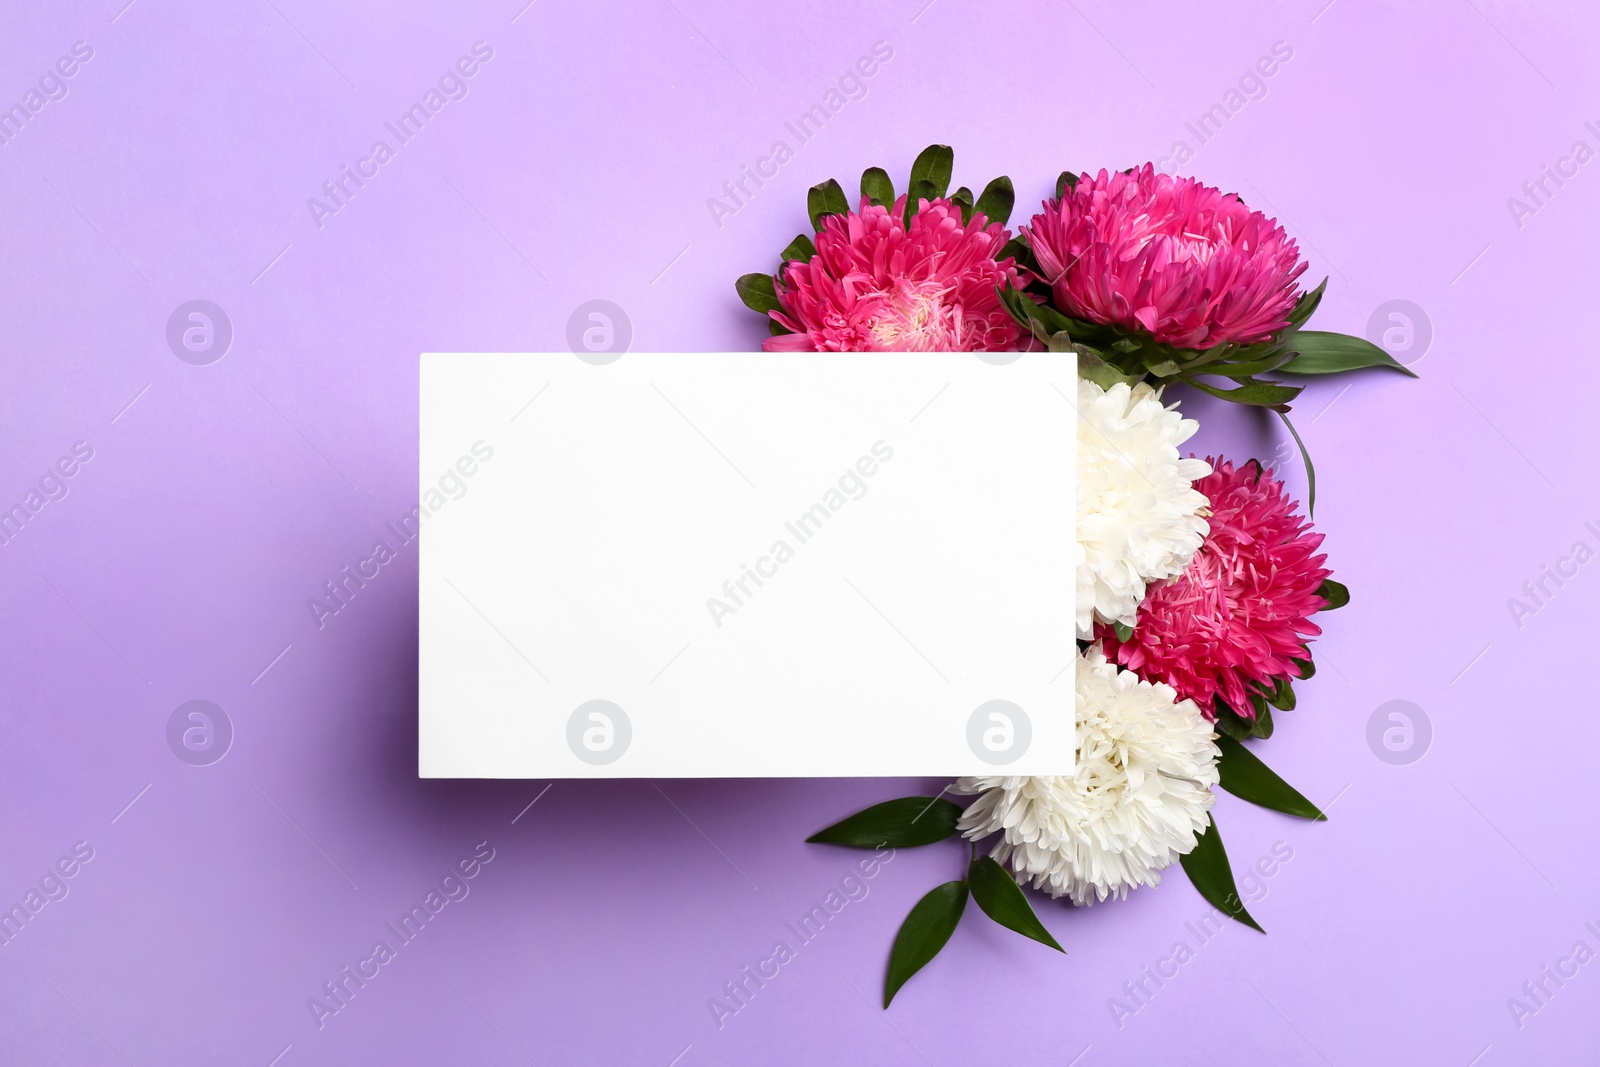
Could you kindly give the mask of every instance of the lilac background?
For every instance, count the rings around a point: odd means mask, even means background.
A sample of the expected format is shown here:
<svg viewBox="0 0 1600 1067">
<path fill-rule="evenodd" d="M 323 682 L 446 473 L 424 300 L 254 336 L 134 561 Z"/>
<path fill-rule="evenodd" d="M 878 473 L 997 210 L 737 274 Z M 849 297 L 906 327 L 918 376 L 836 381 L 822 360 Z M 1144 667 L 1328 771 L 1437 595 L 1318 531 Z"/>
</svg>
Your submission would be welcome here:
<svg viewBox="0 0 1600 1067">
<path fill-rule="evenodd" d="M 1600 520 L 1589 395 L 1573 373 L 1591 359 L 1600 181 L 1592 162 L 1519 226 L 1505 203 L 1598 119 L 1597 18 L 1583 6 L 1512 3 L 992 4 L 947 0 L 767 7 L 702 0 L 408 5 L 107 0 L 7 7 L 0 14 L 0 101 L 10 104 L 79 39 L 95 56 L 0 153 L 0 506 L 20 502 L 48 465 L 82 439 L 95 456 L 0 554 L 3 593 L 0 901 L 15 902 L 80 839 L 95 856 L 0 955 L 0 1060 L 7 1064 L 670 1063 L 1176 1062 L 1526 1064 L 1593 1062 L 1600 965 L 1586 966 L 1519 1030 L 1506 999 L 1592 933 L 1597 728 L 1588 685 L 1600 581 L 1589 565 L 1519 628 L 1505 603 Z M 1382 373 L 1311 385 L 1298 410 L 1320 472 L 1319 524 L 1354 603 L 1328 620 L 1317 674 L 1261 752 L 1333 816 L 1315 826 L 1221 797 L 1216 808 L 1237 868 L 1286 842 L 1294 851 L 1252 908 L 1271 936 L 1229 925 L 1119 1029 L 1107 1004 L 1208 910 L 1181 874 L 1121 905 L 1076 911 L 1039 901 L 1066 959 L 969 915 L 943 956 L 883 1015 L 876 1007 L 889 940 L 913 900 L 962 864 L 955 845 L 903 852 L 721 1030 L 706 1004 L 836 883 L 857 855 L 801 843 L 804 834 L 865 803 L 940 783 L 865 781 L 423 782 L 415 778 L 416 555 L 412 546 L 320 632 L 305 603 L 414 503 L 419 351 L 561 349 L 572 309 L 599 296 L 626 308 L 639 350 L 752 348 L 764 332 L 731 291 L 802 228 L 805 187 L 882 163 L 901 181 L 918 148 L 953 143 L 958 183 L 1012 174 L 1024 219 L 1061 170 L 1157 159 L 1278 40 L 1294 55 L 1184 168 L 1282 217 L 1331 289 L 1316 324 L 1361 333 L 1374 307 L 1400 297 L 1424 307 L 1436 335 L 1415 382 Z M 497 852 L 470 890 L 319 1031 L 306 1002 L 481 840 Z M 450 104 L 319 231 L 305 204 L 478 39 L 495 48 L 464 100 Z M 222 705 L 237 731 L 226 759 L 198 769 L 173 758 L 163 731 L 174 707 L 196 697 Z M 180 363 L 163 338 L 172 309 L 199 296 L 225 307 L 237 337 L 214 366 Z M 1381 763 L 1365 741 L 1368 715 L 1391 698 L 1416 701 L 1433 721 L 1432 750 L 1410 767 Z M 894 56 L 810 143 L 798 146 L 784 129 L 880 39 Z M 1272 456 L 1281 434 L 1235 409 L 1185 402 L 1206 424 L 1197 447 Z M 705 201 L 783 137 L 797 154 L 745 207 L 716 225 Z"/>
</svg>

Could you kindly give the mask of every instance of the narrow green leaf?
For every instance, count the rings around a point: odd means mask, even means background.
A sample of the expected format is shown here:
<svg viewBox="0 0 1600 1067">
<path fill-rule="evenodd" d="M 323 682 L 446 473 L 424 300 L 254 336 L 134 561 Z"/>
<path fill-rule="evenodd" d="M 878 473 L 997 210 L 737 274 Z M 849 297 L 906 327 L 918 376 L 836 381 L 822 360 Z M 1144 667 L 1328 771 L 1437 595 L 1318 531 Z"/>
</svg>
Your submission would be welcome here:
<svg viewBox="0 0 1600 1067">
<path fill-rule="evenodd" d="M 1282 369 L 1284 365 L 1294 358 L 1295 353 L 1273 345 L 1251 347 L 1240 351 L 1251 354 L 1251 358 L 1233 359 L 1218 363 L 1214 361 L 1202 364 L 1207 368 L 1206 372 L 1223 374 L 1234 378 L 1269 373 Z"/>
<path fill-rule="evenodd" d="M 1182 867 L 1204 899 L 1236 920 L 1260 932 L 1266 932 L 1248 913 L 1239 897 L 1234 879 L 1219 832 L 1213 818 L 1206 829 L 1199 835 L 1195 848 L 1181 857 Z"/>
<path fill-rule="evenodd" d="M 1310 801 L 1269 768 L 1247 747 L 1231 737 L 1221 736 L 1216 742 L 1221 752 L 1218 767 L 1221 788 L 1247 801 L 1272 810 L 1324 822 L 1327 817 Z"/>
<path fill-rule="evenodd" d="M 1224 389 L 1209 385 L 1194 378 L 1190 377 L 1185 379 L 1189 384 L 1203 392 L 1221 399 L 1248 405 L 1278 408 L 1285 406 L 1301 392 L 1303 387 L 1282 385 L 1270 382 L 1249 380 L 1232 389 Z"/>
<path fill-rule="evenodd" d="M 969 893 L 966 881 L 951 881 L 938 886 L 920 899 L 908 915 L 897 934 L 891 952 L 885 986 L 884 1007 L 888 1007 L 895 995 L 908 979 L 934 958 L 949 940 L 961 918 Z"/>
<path fill-rule="evenodd" d="M 1414 378 L 1418 376 L 1380 347 L 1363 338 L 1335 332 L 1301 330 L 1287 336 L 1286 345 L 1300 354 L 1281 368 L 1285 373 L 1306 374 L 1331 374 L 1370 367 L 1384 367 L 1395 370 Z"/>
<path fill-rule="evenodd" d="M 1290 679 L 1286 676 L 1281 676 L 1275 679 L 1274 691 L 1266 697 L 1267 702 L 1275 709 L 1283 711 L 1294 710 L 1297 702 Z"/>
<path fill-rule="evenodd" d="M 782 308 L 775 293 L 774 280 L 770 274 L 751 273 L 742 276 L 736 280 L 736 291 L 744 304 L 754 311 L 764 313 Z"/>
<path fill-rule="evenodd" d="M 884 207 L 890 207 L 896 198 L 892 179 L 883 168 L 873 167 L 865 171 L 862 176 L 860 186 L 861 195 L 874 205 Z"/>
<path fill-rule="evenodd" d="M 976 212 L 984 215 L 990 222 L 1007 223 L 1014 207 L 1015 195 L 1011 180 L 1006 176 L 1001 176 L 991 181 L 985 188 L 975 204 Z"/>
<path fill-rule="evenodd" d="M 822 232 L 822 218 L 827 215 L 843 215 L 849 212 L 848 200 L 836 179 L 829 179 L 808 189 L 807 200 L 808 213 L 815 232 Z"/>
<path fill-rule="evenodd" d="M 781 255 L 782 262 L 786 263 L 792 261 L 808 262 L 816 253 L 814 244 L 809 235 L 800 234 L 785 248 Z"/>
<path fill-rule="evenodd" d="M 918 181 L 927 180 L 935 189 L 929 199 L 944 196 L 949 186 L 953 170 L 953 149 L 948 145 L 931 145 L 918 155 L 912 166 L 910 174 L 910 184 L 914 188 Z"/>
<path fill-rule="evenodd" d="M 972 896 L 983 912 L 1000 925 L 1064 953 L 1065 951 L 1038 919 L 1021 887 L 1001 865 L 989 856 L 981 856 L 974 859 L 970 865 L 968 877 Z"/>
<path fill-rule="evenodd" d="M 874 805 L 820 831 L 805 840 L 810 843 L 826 843 L 865 848 L 877 848 L 884 845 L 897 848 L 919 846 L 945 839 L 955 833 L 962 808 L 949 800 L 925 797 L 905 797 Z"/>
<path fill-rule="evenodd" d="M 1308 451 L 1288 417 L 1287 413 L 1282 410 L 1278 410 L 1278 415 L 1293 437 L 1301 454 L 1307 477 L 1308 491 L 1308 516 L 1314 516 L 1314 507 L 1316 495 L 1316 484 L 1314 467 Z"/>
<path fill-rule="evenodd" d="M 1058 200 L 1062 198 L 1067 190 L 1074 187 L 1078 180 L 1078 175 L 1068 171 L 1063 171 L 1059 176 L 1056 185 L 1055 198 Z"/>
<path fill-rule="evenodd" d="M 1300 672 L 1299 678 L 1303 680 L 1313 678 L 1316 669 L 1312 660 L 1308 659 L 1290 659 L 1299 668 Z"/>
<path fill-rule="evenodd" d="M 1326 600 L 1327 604 L 1322 610 L 1332 610 L 1343 607 L 1349 603 L 1350 597 L 1349 590 L 1345 585 L 1331 579 L 1325 579 L 1316 594 Z"/>
<path fill-rule="evenodd" d="M 1325 277 L 1321 283 L 1313 290 L 1303 293 L 1287 317 L 1291 327 L 1297 329 L 1307 321 L 1319 305 L 1326 287 L 1328 279 Z"/>
</svg>

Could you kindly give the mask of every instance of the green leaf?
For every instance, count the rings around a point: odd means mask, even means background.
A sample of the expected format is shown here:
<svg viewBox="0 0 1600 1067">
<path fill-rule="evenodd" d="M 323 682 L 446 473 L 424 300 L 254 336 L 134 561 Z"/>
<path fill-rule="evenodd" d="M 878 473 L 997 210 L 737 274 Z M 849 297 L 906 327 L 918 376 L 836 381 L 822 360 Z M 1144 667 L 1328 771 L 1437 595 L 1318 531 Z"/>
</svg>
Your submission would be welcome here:
<svg viewBox="0 0 1600 1067">
<path fill-rule="evenodd" d="M 953 169 L 953 149 L 945 145 L 931 145 L 918 155 L 912 166 L 910 174 L 910 184 L 914 188 L 918 181 L 926 180 L 933 186 L 934 192 L 928 199 L 944 196 L 949 186 Z"/>
<path fill-rule="evenodd" d="M 1269 809 L 1318 821 L 1325 821 L 1326 817 L 1316 806 L 1269 768 L 1247 747 L 1231 737 L 1222 736 L 1216 742 L 1221 752 L 1218 767 L 1221 788 L 1247 801 Z"/>
<path fill-rule="evenodd" d="M 1011 180 L 1005 175 L 991 181 L 984 189 L 977 201 L 975 208 L 976 212 L 984 215 L 990 222 L 1007 223 L 1014 207 L 1015 195 Z"/>
<path fill-rule="evenodd" d="M 1209 826 L 1199 835 L 1194 849 L 1181 857 L 1182 867 L 1203 898 L 1236 920 L 1260 932 L 1266 932 L 1248 913 L 1239 897 L 1233 876 L 1219 832 L 1213 819 L 1208 816 Z"/>
<path fill-rule="evenodd" d="M 789 329 L 770 317 L 768 321 L 769 334 L 773 336 L 779 336 L 791 334 L 795 332 Z"/>
<path fill-rule="evenodd" d="M 926 179 L 917 179 L 912 181 L 908 191 L 903 219 L 905 226 L 909 228 L 911 220 L 920 210 L 920 201 L 925 200 L 932 200 L 942 195 L 931 182 Z"/>
<path fill-rule="evenodd" d="M 1287 711 L 1293 710 L 1296 706 L 1296 699 L 1290 679 L 1286 676 L 1281 676 L 1275 679 L 1274 691 L 1266 696 L 1267 703 L 1278 710 Z"/>
<path fill-rule="evenodd" d="M 1314 509 L 1316 490 L 1315 470 L 1309 453 L 1300 437 L 1290 421 L 1286 412 L 1278 410 L 1278 415 L 1293 437 L 1301 454 L 1307 477 L 1308 487 L 1308 516 L 1314 516 Z"/>
<path fill-rule="evenodd" d="M 963 226 L 970 222 L 974 209 L 974 203 L 972 191 L 963 185 L 949 198 L 961 208 Z"/>
<path fill-rule="evenodd" d="M 1024 892 L 1011 875 L 997 862 L 989 856 L 975 857 L 970 866 L 968 880 L 972 896 L 984 913 L 1001 925 L 1061 952 L 1065 951 L 1037 918 Z"/>
<path fill-rule="evenodd" d="M 919 846 L 945 839 L 955 833 L 962 808 L 949 800 L 925 797 L 905 797 L 874 805 L 820 831 L 805 840 L 810 843 L 826 843 L 865 848 L 877 848 L 884 845 L 897 848 Z"/>
<path fill-rule="evenodd" d="M 1107 391 L 1117 384 L 1135 385 L 1140 380 L 1140 376 L 1126 374 L 1104 359 L 1090 346 L 1079 344 L 1070 344 L 1070 349 L 1078 354 L 1078 377 L 1093 382 Z M 1119 623 L 1114 626 L 1120 640 L 1127 640 L 1132 633 L 1132 628 Z M 1052 337 L 1063 337 L 1068 336 L 1063 330 Z"/>
<path fill-rule="evenodd" d="M 1332 610 L 1343 607 L 1349 603 L 1350 597 L 1349 590 L 1345 585 L 1331 579 L 1325 579 L 1317 591 L 1317 595 L 1323 598 L 1327 603 L 1323 610 Z"/>
<path fill-rule="evenodd" d="M 1078 175 L 1064 170 L 1059 176 L 1056 185 L 1055 198 L 1058 200 L 1062 198 L 1067 190 L 1075 186 L 1078 180 Z"/>
<path fill-rule="evenodd" d="M 1252 735 L 1253 724 L 1236 713 L 1218 697 L 1215 702 L 1217 714 L 1215 724 L 1221 733 L 1236 740 L 1244 740 Z"/>
<path fill-rule="evenodd" d="M 1113 628 L 1119 640 L 1125 642 L 1132 638 L 1134 631 L 1132 627 L 1120 622 L 1113 623 Z"/>
<path fill-rule="evenodd" d="M 885 986 L 884 1007 L 888 1007 L 895 995 L 908 979 L 934 958 L 949 940 L 962 916 L 969 893 L 966 881 L 951 881 L 938 886 L 920 899 L 908 915 L 897 934 L 891 952 Z"/>
<path fill-rule="evenodd" d="M 1036 303 L 1023 293 L 1012 286 L 1009 281 L 997 289 L 1002 303 L 1017 322 L 1026 327 L 1042 342 L 1048 342 L 1053 335 L 1069 330 L 1070 320 L 1047 305 Z"/>
<path fill-rule="evenodd" d="M 781 254 L 781 259 L 783 263 L 794 261 L 808 262 L 816 253 L 814 244 L 809 235 L 800 234 L 787 246 Z"/>
<path fill-rule="evenodd" d="M 1252 376 L 1279 370 L 1288 362 L 1293 359 L 1295 354 L 1275 345 L 1257 345 L 1241 350 L 1252 354 L 1253 358 L 1230 360 L 1220 363 L 1216 368 L 1215 373 L 1224 373 L 1230 377 Z M 1207 367 L 1207 373 L 1212 373 L 1209 361 L 1198 364 Z"/>
<path fill-rule="evenodd" d="M 770 274 L 751 273 L 742 276 L 736 280 L 736 291 L 744 304 L 751 309 L 764 314 L 782 308 L 775 293 L 774 280 Z"/>
<path fill-rule="evenodd" d="M 833 179 L 829 179 L 808 189 L 807 200 L 808 213 L 815 232 L 822 232 L 822 218 L 827 215 L 843 215 L 849 212 L 848 200 L 838 182 Z"/>
<path fill-rule="evenodd" d="M 1040 274 L 1040 268 L 1032 251 L 1023 236 L 1011 238 L 1002 249 L 998 258 L 1003 260 L 1008 257 L 1013 258 L 1017 267 L 1030 271 L 1036 274 Z"/>
<path fill-rule="evenodd" d="M 1080 346 L 1073 341 L 1068 333 L 1063 331 L 1049 336 L 1046 341 L 1046 350 L 1053 353 L 1077 353 Z"/>
<path fill-rule="evenodd" d="M 1212 386 L 1193 378 L 1186 378 L 1188 384 L 1208 394 L 1224 400 L 1248 405 L 1278 408 L 1285 406 L 1301 392 L 1303 387 L 1282 385 L 1271 382 L 1247 380 L 1234 389 L 1224 389 Z"/>
<path fill-rule="evenodd" d="M 1285 340 L 1286 345 L 1300 354 L 1281 368 L 1285 373 L 1306 374 L 1332 374 L 1369 367 L 1384 367 L 1398 371 L 1414 378 L 1418 376 L 1380 347 L 1363 338 L 1335 332 L 1301 330 L 1291 334 Z"/>
<path fill-rule="evenodd" d="M 1316 668 L 1312 660 L 1308 659 L 1290 659 L 1299 668 L 1300 672 L 1299 678 L 1302 680 L 1310 679 L 1314 676 Z"/>
<path fill-rule="evenodd" d="M 1273 732 L 1274 726 L 1271 708 L 1259 694 L 1252 697 L 1255 718 L 1251 727 L 1250 736 L 1262 739 L 1270 738 Z"/>
<path fill-rule="evenodd" d="M 874 205 L 884 207 L 891 206 L 896 198 L 892 179 L 883 168 L 873 167 L 865 171 L 862 176 L 860 186 L 861 195 Z"/>
<path fill-rule="evenodd" d="M 1319 305 L 1326 287 L 1328 279 L 1325 277 L 1321 283 L 1313 290 L 1303 293 L 1287 317 L 1291 327 L 1297 329 L 1307 321 Z"/>
</svg>

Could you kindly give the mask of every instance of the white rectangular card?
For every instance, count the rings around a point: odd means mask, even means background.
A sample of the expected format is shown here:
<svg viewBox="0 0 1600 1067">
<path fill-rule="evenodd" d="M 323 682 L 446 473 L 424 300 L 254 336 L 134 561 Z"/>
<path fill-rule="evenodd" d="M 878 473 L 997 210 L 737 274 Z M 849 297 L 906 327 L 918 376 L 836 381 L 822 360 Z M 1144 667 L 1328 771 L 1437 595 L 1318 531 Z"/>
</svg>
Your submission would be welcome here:
<svg viewBox="0 0 1600 1067">
<path fill-rule="evenodd" d="M 420 766 L 422 777 L 643 777 L 894 776 L 1070 773 L 1074 760 L 1073 712 L 1076 375 L 1072 357 L 1035 352 L 998 364 L 970 354 L 630 353 L 602 365 L 565 353 L 423 355 L 421 377 Z"/>
</svg>

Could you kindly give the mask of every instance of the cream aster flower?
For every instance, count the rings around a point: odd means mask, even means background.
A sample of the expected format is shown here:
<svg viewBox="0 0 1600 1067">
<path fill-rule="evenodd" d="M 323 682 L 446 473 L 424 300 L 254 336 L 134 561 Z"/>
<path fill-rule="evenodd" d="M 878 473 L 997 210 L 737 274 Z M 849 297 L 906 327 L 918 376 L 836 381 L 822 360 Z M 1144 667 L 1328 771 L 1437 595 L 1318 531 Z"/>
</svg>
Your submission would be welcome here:
<svg viewBox="0 0 1600 1067">
<path fill-rule="evenodd" d="M 1212 473 L 1210 465 L 1201 459 L 1181 458 L 1177 447 L 1194 434 L 1199 424 L 1162 405 L 1159 392 L 1147 384 L 1116 384 L 1108 391 L 1087 380 L 1079 380 L 1077 478 L 1077 638 L 1091 640 L 1094 619 L 1132 626 L 1149 582 L 1175 577 L 1185 570 L 1208 533 L 1207 500 L 1191 483 Z"/>
<path fill-rule="evenodd" d="M 1220 755 L 1212 728 L 1192 700 L 1178 701 L 1171 686 L 1146 682 L 1106 661 L 1098 645 L 1080 655 L 1076 668 L 1076 773 L 1070 776 L 962 778 L 953 791 L 978 796 L 958 822 L 964 836 L 975 841 L 999 831 L 1003 835 L 990 854 L 1036 888 L 1083 905 L 1125 896 L 1130 888 L 1159 883 L 1159 871 L 1193 849 L 1198 835 L 1207 828 Z"/>
</svg>

